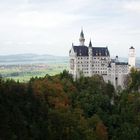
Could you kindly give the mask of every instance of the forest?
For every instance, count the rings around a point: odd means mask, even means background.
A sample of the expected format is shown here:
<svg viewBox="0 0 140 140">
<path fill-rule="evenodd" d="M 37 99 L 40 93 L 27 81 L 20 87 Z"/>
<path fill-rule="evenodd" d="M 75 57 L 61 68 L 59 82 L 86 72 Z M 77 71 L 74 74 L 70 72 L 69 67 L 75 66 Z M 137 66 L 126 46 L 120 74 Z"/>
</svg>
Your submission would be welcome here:
<svg viewBox="0 0 140 140">
<path fill-rule="evenodd" d="M 123 90 L 119 88 L 115 90 L 111 83 L 105 83 L 102 77 L 98 75 L 94 75 L 93 77 L 81 77 L 75 81 L 73 79 L 71 75 L 65 70 L 61 73 L 54 76 L 47 75 L 43 77 L 35 77 L 30 79 L 29 82 L 24 83 L 10 79 L 6 79 L 0 78 L 0 140 L 126 140 L 140 140 L 140 72 L 135 69 L 132 69 L 125 82 L 125 89 Z"/>
</svg>

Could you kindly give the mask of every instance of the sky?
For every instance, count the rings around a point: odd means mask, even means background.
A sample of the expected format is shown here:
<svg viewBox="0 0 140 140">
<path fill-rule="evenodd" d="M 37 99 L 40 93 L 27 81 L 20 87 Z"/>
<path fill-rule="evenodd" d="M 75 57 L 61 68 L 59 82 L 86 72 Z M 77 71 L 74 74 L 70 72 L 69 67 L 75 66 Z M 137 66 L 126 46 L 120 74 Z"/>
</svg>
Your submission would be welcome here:
<svg viewBox="0 0 140 140">
<path fill-rule="evenodd" d="M 104 47 L 108 46 L 111 56 L 127 57 L 130 46 L 134 46 L 136 50 L 136 56 L 140 58 L 140 0 L 0 0 L 0 55 L 15 54 L 33 53 L 38 54 L 48 54 L 60 56 L 68 56 L 73 42 L 75 45 L 79 45 L 79 36 L 82 27 L 84 32 L 85 38 L 85 44 L 88 45 L 91 37 L 93 47 Z"/>
</svg>

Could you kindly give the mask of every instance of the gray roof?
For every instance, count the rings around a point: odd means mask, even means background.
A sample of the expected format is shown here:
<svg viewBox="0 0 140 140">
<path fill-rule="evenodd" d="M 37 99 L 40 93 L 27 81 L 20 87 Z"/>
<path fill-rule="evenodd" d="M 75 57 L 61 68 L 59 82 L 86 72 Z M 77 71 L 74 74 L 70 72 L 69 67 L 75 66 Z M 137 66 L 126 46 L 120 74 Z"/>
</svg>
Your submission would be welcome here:
<svg viewBox="0 0 140 140">
<path fill-rule="evenodd" d="M 115 63 L 115 65 L 128 65 L 128 63 L 126 62 L 119 62 L 115 60 L 117 59 L 111 59 L 111 63 Z"/>
<path fill-rule="evenodd" d="M 133 45 L 132 47 L 131 45 L 130 49 L 134 49 Z"/>
<path fill-rule="evenodd" d="M 92 52 L 93 56 L 110 56 L 109 52 L 107 47 L 92 47 Z M 90 47 L 84 46 L 73 46 L 74 52 L 77 53 L 77 56 L 88 56 L 88 48 Z"/>
<path fill-rule="evenodd" d="M 114 64 L 119 65 L 128 65 L 128 63 L 124 62 L 117 62 Z"/>
</svg>

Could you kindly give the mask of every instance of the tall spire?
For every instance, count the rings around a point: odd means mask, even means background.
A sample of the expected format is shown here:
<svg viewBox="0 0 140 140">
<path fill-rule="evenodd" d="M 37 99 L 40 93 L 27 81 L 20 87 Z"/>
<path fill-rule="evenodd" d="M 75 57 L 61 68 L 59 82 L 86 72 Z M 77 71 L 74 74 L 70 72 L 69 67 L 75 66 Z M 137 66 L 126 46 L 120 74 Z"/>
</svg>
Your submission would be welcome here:
<svg viewBox="0 0 140 140">
<path fill-rule="evenodd" d="M 92 47 L 92 43 L 90 38 L 89 47 Z"/>
<path fill-rule="evenodd" d="M 82 46 L 84 46 L 85 39 L 84 36 L 83 29 L 81 29 L 80 38 L 79 39 L 81 47 Z"/>
<path fill-rule="evenodd" d="M 83 29 L 81 29 L 80 37 L 84 38 L 84 36 Z"/>
</svg>

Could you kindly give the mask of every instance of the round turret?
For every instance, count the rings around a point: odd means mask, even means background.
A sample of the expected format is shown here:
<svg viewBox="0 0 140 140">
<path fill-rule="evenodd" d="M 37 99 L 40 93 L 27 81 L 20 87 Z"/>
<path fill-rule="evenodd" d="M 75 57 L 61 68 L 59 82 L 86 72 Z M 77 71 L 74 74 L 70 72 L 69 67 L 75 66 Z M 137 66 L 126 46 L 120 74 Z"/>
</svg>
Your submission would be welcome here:
<svg viewBox="0 0 140 140">
<path fill-rule="evenodd" d="M 132 45 L 129 49 L 129 60 L 128 61 L 130 68 L 135 67 L 135 49 Z"/>
</svg>

